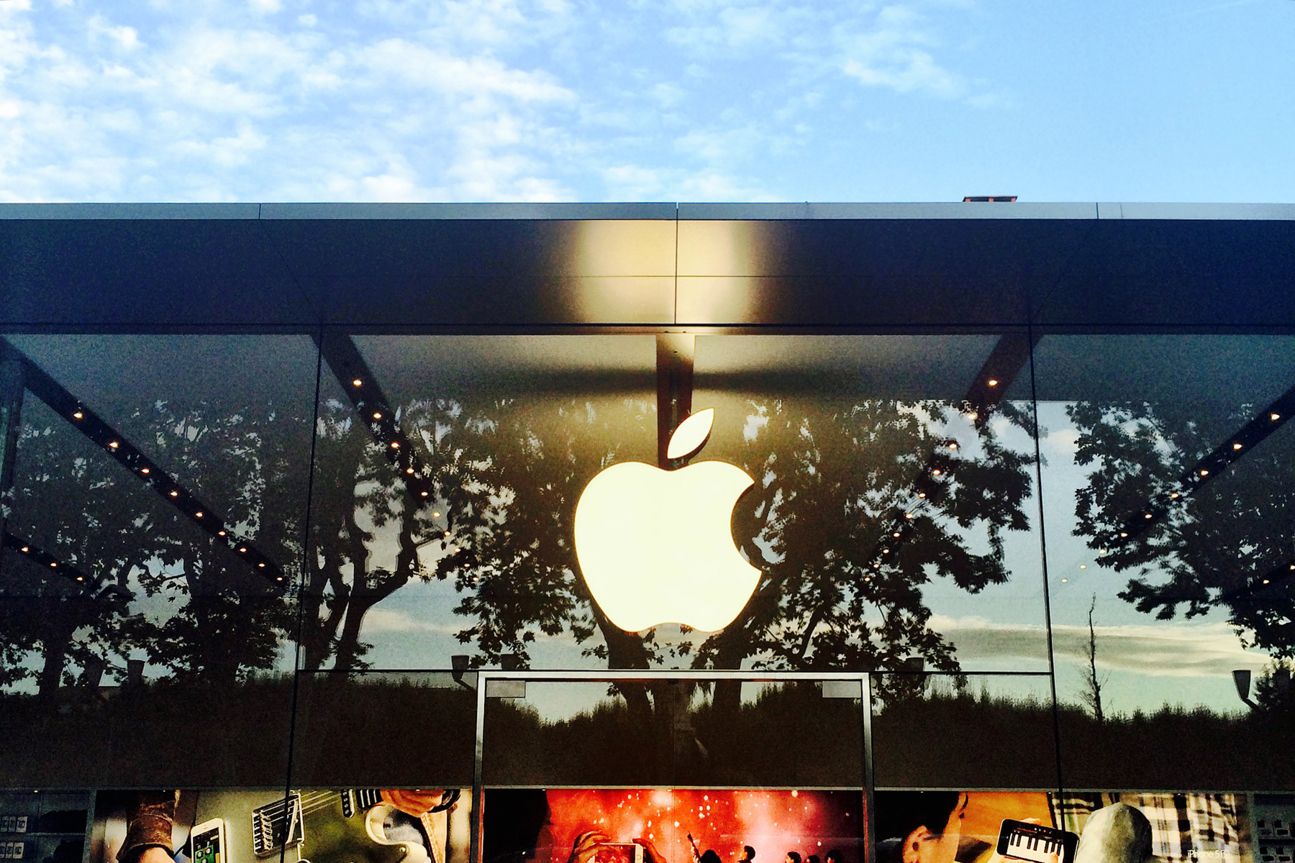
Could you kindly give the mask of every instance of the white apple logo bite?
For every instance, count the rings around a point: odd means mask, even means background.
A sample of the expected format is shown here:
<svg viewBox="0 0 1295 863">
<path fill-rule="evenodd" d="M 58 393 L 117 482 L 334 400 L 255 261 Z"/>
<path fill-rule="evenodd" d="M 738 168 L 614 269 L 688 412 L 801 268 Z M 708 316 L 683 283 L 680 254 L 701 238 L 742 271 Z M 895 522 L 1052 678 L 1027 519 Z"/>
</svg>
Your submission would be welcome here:
<svg viewBox="0 0 1295 863">
<path fill-rule="evenodd" d="M 600 608 L 615 625 L 626 631 L 640 631 L 664 623 L 679 623 L 704 632 L 717 631 L 732 622 L 748 601 L 757 584 L 760 572 L 740 554 L 732 538 L 731 521 L 734 504 L 755 481 L 739 467 L 720 461 L 706 461 L 669 471 L 641 462 L 620 463 L 601 471 L 585 488 L 576 506 L 574 531 L 577 559 L 588 588 Z M 690 415 L 673 433 L 666 453 L 670 460 L 696 453 L 706 442 L 714 419 L 712 408 Z"/>
</svg>

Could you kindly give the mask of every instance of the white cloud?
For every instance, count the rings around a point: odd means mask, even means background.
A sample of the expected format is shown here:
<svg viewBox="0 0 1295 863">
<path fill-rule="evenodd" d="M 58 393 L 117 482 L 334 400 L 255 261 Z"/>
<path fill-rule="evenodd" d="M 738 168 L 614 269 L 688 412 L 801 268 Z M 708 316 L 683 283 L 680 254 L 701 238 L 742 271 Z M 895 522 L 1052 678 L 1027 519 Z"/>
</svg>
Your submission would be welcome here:
<svg viewBox="0 0 1295 863">
<path fill-rule="evenodd" d="M 1233 628 L 1225 623 L 1163 623 L 1117 626 L 1095 626 L 1098 666 L 1105 669 L 1130 672 L 1149 677 L 1227 676 L 1235 668 L 1261 669 L 1270 659 L 1266 654 L 1246 649 Z M 1000 624 L 973 617 L 956 617 L 933 616 L 931 626 L 946 636 L 963 652 L 980 656 L 1036 656 L 1047 635 L 1041 625 Z M 1087 625 L 1052 624 L 1053 650 L 1059 659 L 1086 663 L 1089 633 Z"/>
<path fill-rule="evenodd" d="M 95 15 L 88 19 L 88 27 L 91 33 L 97 36 L 106 38 L 123 50 L 130 51 L 138 49 L 141 45 L 136 29 L 132 27 L 123 25 L 113 25 L 100 15 Z"/>
<path fill-rule="evenodd" d="M 572 102 L 576 96 L 572 91 L 556 83 L 549 74 L 542 71 L 527 71 L 510 68 L 498 60 L 487 56 L 463 57 L 414 43 L 401 38 L 391 38 L 355 51 L 353 55 L 354 65 L 378 76 L 381 80 L 407 84 L 441 93 L 477 97 L 498 95 L 524 102 Z"/>
<path fill-rule="evenodd" d="M 787 179 L 767 166 L 805 153 L 841 108 L 847 45 L 854 75 L 891 89 L 938 90 L 939 42 L 928 32 L 934 25 L 898 6 L 844 15 L 828 3 L 701 0 L 664 8 L 634 3 L 599 16 L 571 0 L 370 0 L 336 6 L 257 0 L 232 5 L 214 0 L 158 0 L 95 14 L 0 0 L 0 191 L 4 200 L 311 199 L 333 196 L 367 200 L 559 200 L 584 198 L 768 199 Z M 762 72 L 759 87 L 737 86 L 754 68 Z M 988 99 L 989 88 L 972 84 L 966 97 Z M 672 26 L 680 28 L 672 47 L 659 48 Z"/>
<path fill-rule="evenodd" d="M 460 627 L 444 624 L 436 624 L 417 619 L 405 612 L 377 607 L 373 607 L 364 615 L 364 632 L 368 635 L 379 633 L 426 633 L 442 635 L 454 635 Z"/>
<path fill-rule="evenodd" d="M 914 9 L 903 5 L 889 5 L 880 10 L 871 28 L 841 33 L 843 54 L 841 72 L 865 85 L 885 87 L 902 93 L 923 92 L 946 98 L 957 98 L 966 94 L 969 88 L 963 78 L 943 67 L 931 53 L 937 42 L 923 16 Z"/>
</svg>

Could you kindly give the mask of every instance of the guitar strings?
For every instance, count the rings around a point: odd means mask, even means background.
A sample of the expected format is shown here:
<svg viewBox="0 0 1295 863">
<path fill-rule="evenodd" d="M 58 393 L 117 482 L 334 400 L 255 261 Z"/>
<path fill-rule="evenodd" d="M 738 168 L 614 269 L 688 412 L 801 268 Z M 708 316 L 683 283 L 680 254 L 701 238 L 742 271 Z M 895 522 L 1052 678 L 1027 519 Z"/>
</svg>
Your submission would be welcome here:
<svg viewBox="0 0 1295 863">
<path fill-rule="evenodd" d="M 309 792 L 294 796 L 292 800 L 294 808 L 298 808 L 302 816 L 319 811 L 332 805 L 336 799 L 342 796 L 346 792 L 325 791 L 312 793 Z M 286 817 L 286 811 L 288 807 L 288 800 L 282 800 L 259 808 L 255 811 L 271 819 Z M 357 812 L 361 809 L 372 807 L 357 807 Z"/>
</svg>

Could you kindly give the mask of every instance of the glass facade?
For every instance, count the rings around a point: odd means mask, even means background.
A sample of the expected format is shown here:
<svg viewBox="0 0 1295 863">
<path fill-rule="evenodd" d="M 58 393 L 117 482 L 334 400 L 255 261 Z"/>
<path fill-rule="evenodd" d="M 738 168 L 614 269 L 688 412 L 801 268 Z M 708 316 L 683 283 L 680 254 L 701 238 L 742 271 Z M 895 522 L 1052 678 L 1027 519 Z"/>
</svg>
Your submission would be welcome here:
<svg viewBox="0 0 1295 863">
<path fill-rule="evenodd" d="M 805 219 L 781 234 L 768 223 L 700 219 L 691 226 L 651 220 L 636 246 L 632 222 L 542 222 L 529 241 L 539 252 L 490 274 L 508 289 L 448 313 L 445 298 L 413 298 L 409 320 L 362 323 L 366 292 L 338 246 L 372 244 L 368 223 L 327 223 L 313 274 L 323 313 L 315 323 L 186 322 L 109 319 L 93 301 L 56 324 L 9 322 L 0 342 L 3 555 L 0 566 L 0 813 L 0 844 L 33 859 L 72 859 L 79 830 L 92 863 L 116 854 L 141 789 L 179 789 L 190 858 L 210 852 L 199 826 L 221 822 L 220 852 L 240 863 L 308 847 L 332 822 L 388 804 L 361 858 L 396 863 L 369 847 L 416 840 L 437 863 L 551 854 L 575 861 L 585 819 L 608 832 L 577 863 L 661 863 L 727 843 L 738 857 L 746 835 L 824 858 L 902 857 L 906 814 L 933 807 L 962 824 L 958 861 L 1013 854 L 1004 820 L 1080 833 L 1134 808 L 1150 819 L 1155 857 L 1287 861 L 1295 777 L 1295 340 L 1293 328 L 1049 322 L 1067 277 L 1036 249 L 1023 251 L 1009 277 L 959 306 L 947 260 L 878 267 L 867 284 L 835 248 L 849 226 Z M 759 581 L 732 623 L 712 633 L 669 622 L 635 634 L 618 629 L 584 582 L 574 538 L 576 502 L 595 475 L 623 461 L 680 469 L 665 447 L 681 419 L 710 407 L 715 423 L 695 462 L 723 460 L 753 479 L 731 513 L 731 539 Z M 446 266 L 451 287 L 489 270 L 491 243 L 521 243 L 517 225 Z M 389 303 L 402 283 L 411 242 L 378 257 L 374 304 Z M 900 262 L 920 239 L 897 227 L 892 251 L 876 236 L 859 251 Z M 312 863 L 352 863 L 359 852 L 344 844 L 313 851 Z M 973 255 L 976 226 L 950 219 L 951 245 Z M 887 294 L 865 327 L 857 292 Z M 414 789 L 436 789 L 425 806 L 393 804 Z M 826 295 L 841 299 L 843 320 L 827 321 Z M 455 220 L 443 229 L 462 243 L 472 225 Z M 1156 818 L 1197 825 L 1171 837 Z M 263 305 L 292 303 L 287 287 Z"/>
</svg>

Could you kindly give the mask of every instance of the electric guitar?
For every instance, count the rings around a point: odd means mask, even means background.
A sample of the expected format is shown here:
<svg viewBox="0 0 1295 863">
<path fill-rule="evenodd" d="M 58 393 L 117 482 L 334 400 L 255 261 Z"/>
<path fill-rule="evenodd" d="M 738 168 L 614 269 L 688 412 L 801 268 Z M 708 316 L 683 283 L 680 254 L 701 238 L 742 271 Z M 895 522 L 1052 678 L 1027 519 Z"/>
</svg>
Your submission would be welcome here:
<svg viewBox="0 0 1295 863">
<path fill-rule="evenodd" d="M 191 828 L 216 822 L 222 826 L 218 847 L 198 856 L 219 863 L 278 863 L 282 854 L 282 863 L 446 863 L 448 815 L 460 795 L 458 789 L 446 789 L 439 804 L 419 818 L 432 854 L 421 843 L 388 839 L 382 823 L 395 808 L 382 800 L 378 789 L 296 790 L 285 799 L 281 792 L 244 790 L 182 791 L 178 801 L 171 846 L 193 858 L 195 852 L 189 848 Z M 123 813 L 100 820 L 103 835 L 92 838 L 92 852 L 102 848 L 102 854 L 91 854 L 100 863 L 115 863 L 116 854 L 125 838 L 127 825 Z"/>
</svg>

